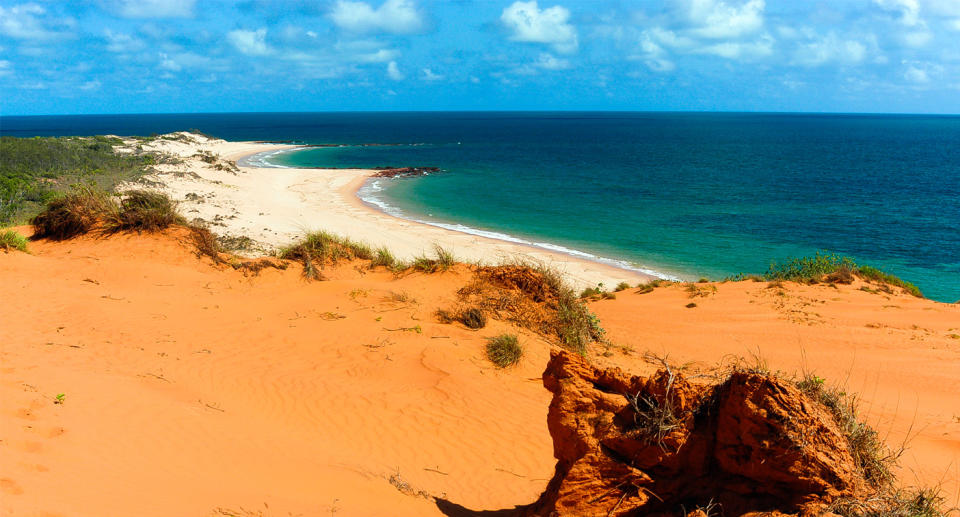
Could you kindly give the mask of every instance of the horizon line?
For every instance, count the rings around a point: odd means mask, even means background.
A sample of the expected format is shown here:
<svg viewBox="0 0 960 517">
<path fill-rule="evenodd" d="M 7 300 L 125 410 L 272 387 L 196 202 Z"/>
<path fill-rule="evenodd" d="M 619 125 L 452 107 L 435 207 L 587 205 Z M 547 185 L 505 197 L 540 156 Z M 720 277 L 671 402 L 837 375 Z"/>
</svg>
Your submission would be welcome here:
<svg viewBox="0 0 960 517">
<path fill-rule="evenodd" d="M 227 115 L 260 114 L 357 114 L 364 113 L 375 114 L 450 113 L 610 113 L 689 114 L 744 114 L 767 115 L 847 115 L 870 116 L 929 116 L 952 117 L 960 116 L 960 113 L 908 112 L 832 111 L 793 111 L 707 110 L 618 110 L 562 109 L 520 109 L 514 110 L 492 109 L 461 109 L 443 110 L 364 110 L 292 111 L 216 111 L 168 112 L 72 113 L 20 114 L 8 115 L 0 113 L 0 119 L 43 117 L 132 116 L 157 115 Z M 0 134 L 4 131 L 0 126 Z"/>
</svg>

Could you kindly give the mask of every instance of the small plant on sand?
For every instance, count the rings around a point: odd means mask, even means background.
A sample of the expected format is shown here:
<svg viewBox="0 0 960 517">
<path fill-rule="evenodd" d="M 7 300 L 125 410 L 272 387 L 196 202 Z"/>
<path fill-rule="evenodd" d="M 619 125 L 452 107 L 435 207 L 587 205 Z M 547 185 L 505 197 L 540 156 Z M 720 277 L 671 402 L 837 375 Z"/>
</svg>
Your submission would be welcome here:
<svg viewBox="0 0 960 517">
<path fill-rule="evenodd" d="M 116 213 L 117 207 L 105 193 L 97 191 L 91 188 L 83 187 L 49 202 L 43 211 L 33 218 L 31 222 L 34 228 L 34 237 L 39 238 L 47 238 L 55 240 L 65 240 L 91 231 L 105 218 Z"/>
<path fill-rule="evenodd" d="M 382 266 L 392 270 L 398 262 L 398 261 L 389 249 L 385 247 L 379 247 L 374 253 L 369 267 L 374 268 L 378 266 Z"/>
<path fill-rule="evenodd" d="M 61 405 L 64 403 L 65 399 L 65 394 L 63 393 L 58 393 L 54 398 L 54 404 Z"/>
<path fill-rule="evenodd" d="M 622 282 L 618 283 L 614 290 L 616 292 L 624 291 L 625 290 L 630 288 L 631 287 L 629 283 L 625 282 Z"/>
<path fill-rule="evenodd" d="M 433 273 L 446 271 L 455 264 L 456 260 L 452 253 L 438 245 L 434 245 L 435 258 L 429 258 L 424 255 L 415 257 L 411 265 L 414 270 L 426 273 Z"/>
<path fill-rule="evenodd" d="M 317 269 L 323 270 L 327 263 L 337 264 L 340 260 L 349 260 L 358 259 L 371 260 L 375 257 L 373 250 L 368 245 L 324 231 L 308 233 L 303 240 L 280 251 L 280 258 L 300 261 L 304 268 L 304 276 L 310 279 L 321 279 L 322 276 Z"/>
<path fill-rule="evenodd" d="M 28 253 L 28 246 L 27 239 L 19 233 L 13 230 L 8 230 L 0 232 L 0 249 L 6 252 L 13 250 L 22 251 L 20 252 Z"/>
<path fill-rule="evenodd" d="M 486 347 L 486 352 L 488 359 L 498 367 L 503 368 L 517 364 L 520 360 L 523 354 L 523 350 L 516 335 L 508 334 L 503 334 L 495 337 L 489 338 Z"/>
<path fill-rule="evenodd" d="M 459 321 L 469 328 L 474 329 L 484 328 L 487 322 L 487 317 L 480 308 L 472 307 L 463 311 L 459 316 Z"/>
</svg>

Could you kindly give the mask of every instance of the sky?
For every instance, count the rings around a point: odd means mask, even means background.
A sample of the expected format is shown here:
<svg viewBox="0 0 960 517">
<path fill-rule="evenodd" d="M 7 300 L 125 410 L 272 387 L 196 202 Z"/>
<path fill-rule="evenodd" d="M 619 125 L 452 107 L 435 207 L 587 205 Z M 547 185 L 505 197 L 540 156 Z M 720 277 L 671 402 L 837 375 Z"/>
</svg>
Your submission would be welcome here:
<svg viewBox="0 0 960 517">
<path fill-rule="evenodd" d="M 909 113 L 960 113 L 960 0 L 371 0 L 144 0 L 34 1 L 0 0 L 0 115 L 286 111 L 499 110 L 771 111 Z"/>
</svg>

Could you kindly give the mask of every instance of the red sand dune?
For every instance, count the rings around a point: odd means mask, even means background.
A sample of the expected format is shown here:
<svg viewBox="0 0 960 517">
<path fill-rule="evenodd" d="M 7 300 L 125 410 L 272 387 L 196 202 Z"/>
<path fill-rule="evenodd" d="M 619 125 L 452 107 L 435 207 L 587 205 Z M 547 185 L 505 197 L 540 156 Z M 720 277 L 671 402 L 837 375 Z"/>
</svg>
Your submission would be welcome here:
<svg viewBox="0 0 960 517">
<path fill-rule="evenodd" d="M 265 269 L 256 277 L 197 258 L 179 230 L 162 235 L 132 235 L 31 243 L 32 254 L 0 253 L 0 283 L 4 289 L 0 346 L 0 515 L 157 515 L 225 515 L 231 511 L 267 515 L 440 515 L 459 507 L 481 510 L 507 509 L 536 501 L 556 466 L 546 418 L 551 396 L 540 381 L 551 347 L 543 338 L 495 320 L 479 332 L 434 320 L 434 310 L 456 304 L 456 290 L 471 279 L 466 266 L 435 275 L 411 274 L 401 277 L 348 264 L 326 270 L 327 282 L 305 282 L 295 264 L 285 271 Z M 960 340 L 949 337 L 960 325 L 960 306 L 858 291 L 855 286 L 787 286 L 782 297 L 763 283 L 728 283 L 687 310 L 688 295 L 681 287 L 665 287 L 648 294 L 618 293 L 618 299 L 592 303 L 614 343 L 632 346 L 634 353 L 591 354 L 592 362 L 638 371 L 645 368 L 640 351 L 669 352 L 673 361 L 699 360 L 710 366 L 730 354 L 743 356 L 756 349 L 775 368 L 794 371 L 803 365 L 863 393 L 865 414 L 897 443 L 912 424 L 915 435 L 904 458 L 904 482 L 943 483 L 948 498 L 955 503 L 960 471 Z M 504 332 L 518 332 L 527 354 L 517 367 L 498 371 L 484 357 L 485 338 Z M 432 496 L 453 502 L 438 507 Z"/>
</svg>

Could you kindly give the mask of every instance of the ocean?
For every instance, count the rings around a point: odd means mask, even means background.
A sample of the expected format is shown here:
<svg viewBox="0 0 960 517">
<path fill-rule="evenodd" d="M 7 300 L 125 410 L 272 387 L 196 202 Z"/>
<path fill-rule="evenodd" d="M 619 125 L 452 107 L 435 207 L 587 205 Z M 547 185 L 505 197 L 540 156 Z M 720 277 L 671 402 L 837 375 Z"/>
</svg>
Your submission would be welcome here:
<svg viewBox="0 0 960 517">
<path fill-rule="evenodd" d="M 583 112 L 423 112 L 419 113 L 286 113 L 0 117 L 0 134 L 16 136 L 162 133 L 193 128 L 229 140 L 280 140 L 308 144 L 339 144 L 276 154 L 264 159 L 271 166 L 349 167 L 412 166 L 440 167 L 440 172 L 421 177 L 375 180 L 360 193 L 365 200 L 393 214 L 461 230 L 527 242 L 674 278 L 720 278 L 739 273 L 763 273 L 771 263 L 823 251 L 847 255 L 916 283 L 929 298 L 952 303 L 960 298 L 960 116 L 826 114 Z"/>
</svg>

